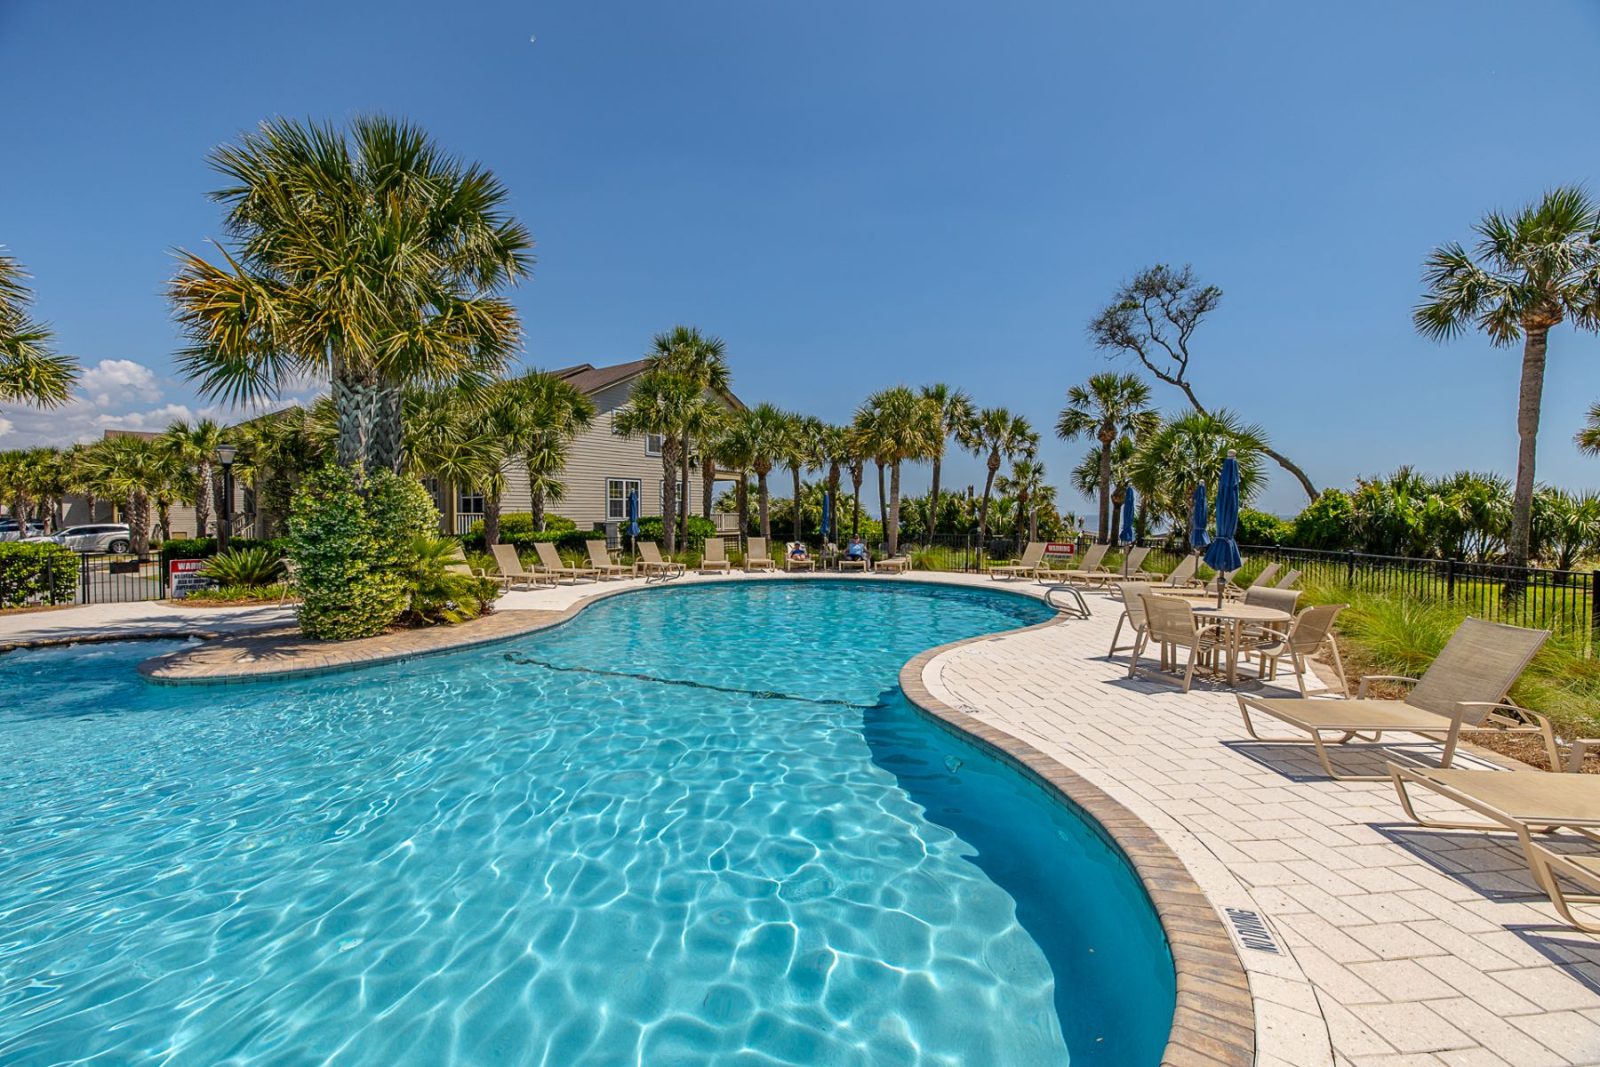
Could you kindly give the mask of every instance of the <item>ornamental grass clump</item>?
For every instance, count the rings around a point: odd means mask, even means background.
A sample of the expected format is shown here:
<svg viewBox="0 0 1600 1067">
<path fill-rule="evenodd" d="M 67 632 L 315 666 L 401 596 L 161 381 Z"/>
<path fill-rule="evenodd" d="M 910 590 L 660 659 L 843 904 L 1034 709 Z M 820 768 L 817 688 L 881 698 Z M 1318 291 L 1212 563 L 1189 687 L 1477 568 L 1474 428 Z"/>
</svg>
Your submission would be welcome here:
<svg viewBox="0 0 1600 1067">
<path fill-rule="evenodd" d="M 276 585 L 284 575 L 281 555 L 264 546 L 231 549 L 218 554 L 208 561 L 201 573 L 220 587 L 252 588 Z"/>
</svg>

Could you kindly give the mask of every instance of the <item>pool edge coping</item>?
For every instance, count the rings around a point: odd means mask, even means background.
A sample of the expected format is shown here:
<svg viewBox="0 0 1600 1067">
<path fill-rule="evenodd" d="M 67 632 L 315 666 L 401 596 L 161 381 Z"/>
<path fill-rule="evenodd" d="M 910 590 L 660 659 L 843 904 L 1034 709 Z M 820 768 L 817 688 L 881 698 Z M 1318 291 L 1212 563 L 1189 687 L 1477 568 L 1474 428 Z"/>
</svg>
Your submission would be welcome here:
<svg viewBox="0 0 1600 1067">
<path fill-rule="evenodd" d="M 1177 982 L 1173 1019 L 1161 1061 L 1162 1067 L 1250 1067 L 1255 1063 L 1256 1039 L 1255 1009 L 1246 969 L 1217 910 L 1175 853 L 1150 826 L 1119 801 L 1064 764 L 1012 734 L 961 711 L 933 695 L 923 681 L 925 669 L 940 655 L 964 647 L 1066 623 L 1060 617 L 1030 626 L 973 637 L 929 649 L 912 658 L 900 670 L 900 685 L 912 706 L 933 723 L 977 745 L 1093 821 L 1120 852 L 1138 878 L 1157 915 L 1171 953 Z"/>
</svg>

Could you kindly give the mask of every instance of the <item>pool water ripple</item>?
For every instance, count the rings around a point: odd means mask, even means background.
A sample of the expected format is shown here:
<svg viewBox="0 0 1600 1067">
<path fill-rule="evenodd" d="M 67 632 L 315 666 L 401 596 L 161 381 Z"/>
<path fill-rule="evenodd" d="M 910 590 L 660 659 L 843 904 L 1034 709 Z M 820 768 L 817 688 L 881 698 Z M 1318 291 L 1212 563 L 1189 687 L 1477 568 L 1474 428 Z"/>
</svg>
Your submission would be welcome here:
<svg viewBox="0 0 1600 1067">
<path fill-rule="evenodd" d="M 894 683 L 901 663 L 934 644 L 1041 621 L 1045 609 L 1018 597 L 907 586 L 778 581 L 656 591 L 605 600 L 561 628 L 504 645 L 346 674 L 233 687 L 160 687 L 139 679 L 132 667 L 162 647 L 110 645 L 16 653 L 1 659 L 0 778 L 0 1063 L 680 1064 L 1155 1064 L 1173 1007 L 1172 968 L 1155 918 L 1131 874 L 1099 835 L 1010 769 L 919 718 Z"/>
</svg>

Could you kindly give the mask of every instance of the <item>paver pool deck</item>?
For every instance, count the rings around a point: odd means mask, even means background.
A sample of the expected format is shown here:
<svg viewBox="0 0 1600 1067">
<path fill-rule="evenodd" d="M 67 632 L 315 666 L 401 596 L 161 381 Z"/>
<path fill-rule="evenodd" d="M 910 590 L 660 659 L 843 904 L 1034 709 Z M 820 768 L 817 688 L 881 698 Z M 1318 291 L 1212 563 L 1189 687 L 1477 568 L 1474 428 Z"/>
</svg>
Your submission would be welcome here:
<svg viewBox="0 0 1600 1067">
<path fill-rule="evenodd" d="M 1161 681 L 1126 678 L 1126 659 L 1105 657 L 1121 605 L 1091 593 L 1093 616 L 969 642 L 920 660 L 926 696 L 1043 752 L 1141 818 L 1179 858 L 1215 908 L 1258 913 L 1277 952 L 1266 951 L 1259 936 L 1238 944 L 1254 1009 L 1256 1063 L 1265 1067 L 1470 1066 L 1600 1065 L 1600 939 L 1565 928 L 1533 884 L 1509 837 L 1469 831 L 1437 831 L 1406 824 L 1388 784 L 1329 782 L 1307 748 L 1249 742 L 1231 691 L 1199 684 L 1188 695 Z M 225 637 L 212 648 L 211 669 L 227 667 L 214 654 L 229 646 L 261 652 L 268 628 L 284 626 L 285 609 L 185 609 L 159 605 L 117 605 L 119 612 L 76 618 L 81 609 L 0 618 L 0 646 L 121 633 L 256 632 L 250 641 Z M 495 636 L 548 626 L 594 598 L 642 586 L 637 580 L 510 593 L 500 601 Z M 977 576 L 915 574 L 901 578 L 850 578 L 871 581 L 939 581 L 1040 593 L 1032 582 L 996 583 Z M 1479 749 L 1462 757 L 1462 765 L 1505 766 Z M 372 646 L 378 659 L 417 654 L 392 644 Z M 680 582 L 766 581 L 737 575 Z"/>
</svg>

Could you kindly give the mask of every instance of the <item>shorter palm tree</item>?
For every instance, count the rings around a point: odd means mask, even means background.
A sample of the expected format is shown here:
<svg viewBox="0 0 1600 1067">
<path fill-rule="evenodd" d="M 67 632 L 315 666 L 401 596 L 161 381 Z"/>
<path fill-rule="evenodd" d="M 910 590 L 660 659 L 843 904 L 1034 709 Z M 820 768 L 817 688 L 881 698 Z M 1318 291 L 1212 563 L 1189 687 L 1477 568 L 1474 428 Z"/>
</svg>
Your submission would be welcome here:
<svg viewBox="0 0 1600 1067">
<path fill-rule="evenodd" d="M 989 512 L 995 481 L 1003 462 L 1012 458 L 1031 441 L 1038 442 L 1029 423 L 1023 416 L 1014 415 L 1004 408 L 984 408 L 965 429 L 965 433 L 959 442 L 965 450 L 985 462 L 986 476 L 979 510 L 978 537 L 980 554 L 985 550 L 989 529 Z"/>
<path fill-rule="evenodd" d="M 640 437 L 654 434 L 662 437 L 663 497 L 663 530 L 666 550 L 669 555 L 676 551 L 679 474 L 678 466 L 684 435 L 693 423 L 695 409 L 702 401 L 702 391 L 692 380 L 670 369 L 652 369 L 636 379 L 627 405 L 615 415 L 613 431 L 623 436 Z"/>
<path fill-rule="evenodd" d="M 204 537 L 208 535 L 212 511 L 217 499 L 217 482 L 215 475 L 214 461 L 218 447 L 222 445 L 223 432 L 220 426 L 211 419 L 203 418 L 191 423 L 185 419 L 176 420 L 169 425 L 163 436 L 167 446 L 174 454 L 178 461 L 192 476 L 194 484 L 188 487 L 186 495 L 193 499 L 196 523 L 195 537 Z"/>
<path fill-rule="evenodd" d="M 1099 542 L 1110 543 L 1115 519 L 1112 507 L 1115 482 L 1112 467 L 1113 453 L 1120 438 L 1141 436 L 1152 431 L 1160 421 L 1152 406 L 1150 386 L 1136 375 L 1107 372 L 1091 376 L 1086 384 L 1073 386 L 1068 390 L 1066 406 L 1060 412 L 1056 426 L 1056 435 L 1066 441 L 1088 436 L 1097 440 L 1099 447 L 1098 499 L 1099 513 Z"/>
<path fill-rule="evenodd" d="M 928 459 L 931 463 L 931 476 L 928 530 L 930 537 L 937 533 L 942 467 L 947 442 L 952 437 L 959 438 L 976 416 L 976 410 L 969 395 L 942 382 L 920 389 L 920 396 L 931 405 L 936 413 Z"/>
</svg>

